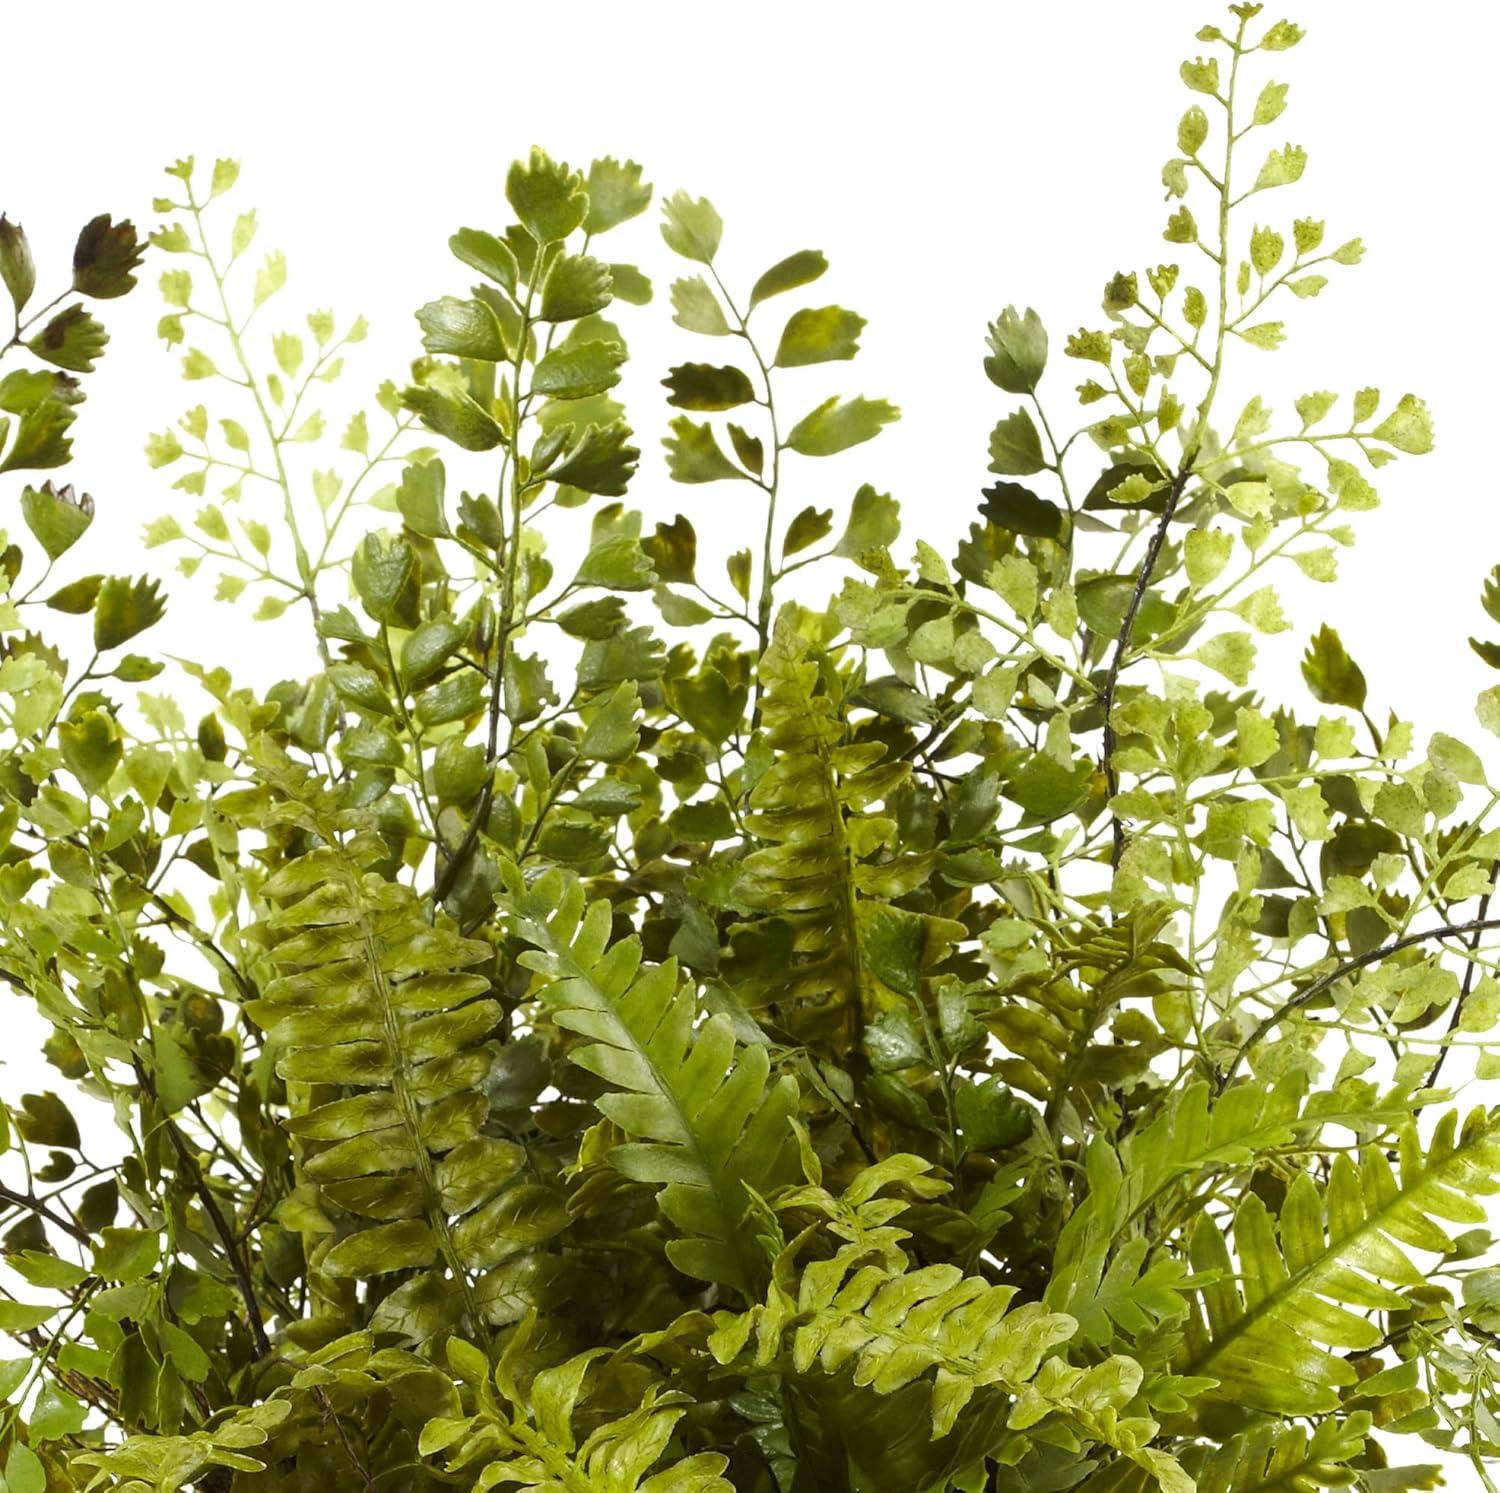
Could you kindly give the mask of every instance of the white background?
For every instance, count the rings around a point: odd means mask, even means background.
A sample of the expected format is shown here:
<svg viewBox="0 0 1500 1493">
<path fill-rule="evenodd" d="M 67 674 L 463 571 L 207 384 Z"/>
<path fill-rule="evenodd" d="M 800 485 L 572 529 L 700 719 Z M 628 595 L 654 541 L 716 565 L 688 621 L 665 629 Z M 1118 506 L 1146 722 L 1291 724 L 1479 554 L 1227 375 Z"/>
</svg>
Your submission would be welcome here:
<svg viewBox="0 0 1500 1493">
<path fill-rule="evenodd" d="M 185 153 L 243 159 L 235 207 L 258 206 L 262 228 L 255 249 L 285 248 L 292 278 L 272 310 L 288 324 L 316 305 L 369 316 L 373 334 L 345 378 L 349 396 L 401 371 L 420 346 L 412 308 L 473 278 L 445 250 L 454 227 L 502 225 L 504 167 L 535 142 L 576 163 L 605 152 L 642 161 L 661 196 L 680 186 L 711 197 L 727 222 L 721 268 L 741 291 L 770 262 L 799 247 L 822 247 L 833 267 L 814 292 L 870 319 L 858 361 L 833 367 L 831 387 L 895 400 L 904 418 L 872 444 L 834 462 L 802 463 L 783 510 L 814 500 L 840 508 L 867 477 L 902 500 L 909 529 L 945 545 L 963 533 L 985 480 L 987 431 L 1008 405 L 981 373 L 984 326 L 1007 301 L 1038 308 L 1058 350 L 1069 329 L 1100 323 L 1098 296 L 1110 272 L 1189 254 L 1159 239 L 1167 210 L 1157 178 L 1189 96 L 1175 77 L 1201 23 L 1226 19 L 1212 4 L 896 5 L 566 5 L 444 5 L 266 4 L 72 5 L 6 7 L 6 111 L 18 117 L 0 156 L 0 206 L 28 226 L 41 264 L 65 262 L 77 224 L 102 209 L 152 225 L 151 197 L 175 186 L 158 168 Z M 1370 680 L 1372 706 L 1473 738 L 1472 696 L 1495 679 L 1464 642 L 1488 625 L 1476 602 L 1483 574 L 1500 559 L 1485 356 L 1493 305 L 1493 54 L 1500 12 L 1463 3 L 1408 4 L 1314 2 L 1293 13 L 1310 35 L 1295 51 L 1269 58 L 1271 76 L 1292 82 L 1288 112 L 1263 134 L 1267 147 L 1292 139 L 1311 152 L 1304 182 L 1257 201 L 1284 228 L 1293 214 L 1326 217 L 1330 244 L 1361 233 L 1370 251 L 1315 301 L 1289 304 L 1290 341 L 1277 353 L 1239 352 L 1244 393 L 1362 386 L 1423 393 L 1438 419 L 1438 452 L 1385 469 L 1381 510 L 1358 518 L 1361 538 L 1333 588 L 1284 582 L 1297 632 L 1265 653 L 1297 693 L 1291 661 L 1317 622 L 1336 624 Z M 97 498 L 101 531 L 131 546 L 140 521 L 174 504 L 186 520 L 197 505 L 144 465 L 141 441 L 212 389 L 175 382 L 177 358 L 153 338 L 161 257 L 152 255 L 140 290 L 104 309 L 115 341 L 91 388 L 70 477 Z M 646 455 L 632 497 L 652 521 L 686 511 L 707 541 L 743 514 L 743 486 L 674 487 L 661 470 L 659 438 L 669 413 L 656 380 L 673 362 L 720 357 L 728 348 L 672 327 L 664 289 L 683 268 L 659 240 L 653 211 L 607 239 L 610 257 L 635 258 L 658 285 L 654 306 L 620 314 L 634 354 L 627 403 Z M 207 600 L 207 586 L 174 586 L 173 609 L 231 631 L 217 647 L 246 679 L 276 677 L 265 631 Z M 1055 425 L 1070 424 L 1080 366 L 1056 355 L 1043 389 Z M 809 407 L 825 388 L 817 369 L 804 375 Z"/>
<path fill-rule="evenodd" d="M 373 335 L 351 364 L 349 395 L 395 376 L 419 349 L 413 307 L 469 283 L 445 247 L 456 226 L 501 227 L 505 165 L 535 142 L 578 164 L 605 153 L 641 160 L 661 196 L 680 186 L 712 198 L 727 223 L 720 269 L 739 290 L 784 253 L 819 246 L 833 262 L 815 301 L 836 300 L 870 318 L 859 361 L 806 375 L 807 405 L 832 388 L 895 400 L 904 417 L 875 443 L 830 463 L 801 463 L 783 507 L 843 503 L 869 478 L 902 500 L 908 529 L 949 550 L 974 515 L 991 424 L 1009 406 L 981 373 L 984 325 L 1008 302 L 1037 307 L 1058 351 L 1069 329 L 1100 324 L 1098 296 L 1109 273 L 1192 253 L 1163 244 L 1160 172 L 1189 96 L 1175 77 L 1200 25 L 1225 13 L 1199 3 L 788 4 L 389 4 L 12 4 L 5 4 L 0 206 L 30 232 L 46 287 L 84 219 L 105 210 L 154 226 L 150 198 L 172 186 L 158 168 L 185 153 L 243 159 L 237 207 L 258 206 L 261 250 L 285 248 L 292 278 L 260 336 L 319 305 L 369 315 Z M 1333 588 L 1283 581 L 1295 633 L 1266 651 L 1261 689 L 1303 702 L 1294 657 L 1318 622 L 1333 622 L 1370 679 L 1372 706 L 1475 740 L 1472 697 L 1497 678 L 1466 648 L 1466 635 L 1489 628 L 1476 600 L 1484 573 L 1500 559 L 1492 449 L 1494 73 L 1500 11 L 1471 4 L 1312 0 L 1291 13 L 1311 34 L 1296 51 L 1267 59 L 1271 76 L 1292 83 L 1288 112 L 1263 135 L 1309 148 L 1305 181 L 1257 207 L 1283 229 L 1294 215 L 1326 217 L 1330 244 L 1360 233 L 1370 249 L 1363 267 L 1338 271 L 1320 300 L 1288 305 L 1290 341 L 1275 355 L 1242 349 L 1237 390 L 1279 394 L 1370 385 L 1425 395 L 1438 422 L 1439 450 L 1381 473 L 1382 509 L 1356 518 L 1361 538 Z M 142 440 L 211 390 L 176 382 L 176 358 L 155 341 L 156 277 L 169 262 L 152 255 L 138 293 L 102 311 L 115 338 L 84 410 L 71 479 L 96 496 L 95 565 L 171 574 L 167 553 L 138 554 L 138 524 L 171 506 L 187 521 L 196 506 L 143 461 Z M 609 237 L 609 256 L 636 260 L 658 285 L 653 307 L 620 314 L 635 360 L 626 400 L 646 454 L 632 497 L 652 522 L 685 511 L 718 553 L 748 542 L 744 487 L 673 488 L 660 462 L 666 367 L 727 351 L 671 327 L 665 284 L 683 270 L 660 242 L 654 211 Z M 259 628 L 177 577 L 163 641 L 261 684 L 301 666 L 279 651 L 280 628 Z M 1072 427 L 1079 367 L 1056 356 L 1042 389 L 1055 427 Z"/>
</svg>

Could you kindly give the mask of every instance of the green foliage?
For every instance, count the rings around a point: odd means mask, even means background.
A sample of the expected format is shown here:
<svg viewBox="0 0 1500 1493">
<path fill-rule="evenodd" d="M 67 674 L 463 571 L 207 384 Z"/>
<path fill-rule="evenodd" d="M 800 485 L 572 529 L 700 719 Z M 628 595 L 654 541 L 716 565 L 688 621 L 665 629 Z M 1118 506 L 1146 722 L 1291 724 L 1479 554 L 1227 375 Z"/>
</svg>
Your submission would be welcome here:
<svg viewBox="0 0 1500 1493">
<path fill-rule="evenodd" d="M 786 482 L 852 470 L 897 411 L 883 398 L 798 388 L 857 355 L 867 323 L 823 294 L 824 254 L 802 249 L 731 291 L 724 220 L 706 199 L 673 191 L 653 235 L 643 169 L 607 156 L 576 169 L 535 148 L 496 184 L 498 220 L 448 239 L 461 276 L 416 311 L 409 373 L 334 419 L 331 389 L 366 330 L 325 310 L 283 321 L 287 260 L 254 252 L 256 213 L 225 214 L 239 167 L 176 162 L 153 242 L 166 342 L 202 398 L 145 447 L 175 494 L 144 534 L 229 603 L 253 594 L 287 677 L 260 692 L 170 636 L 169 590 L 157 577 L 90 570 L 94 501 L 52 478 L 105 334 L 87 305 L 130 291 L 142 255 L 129 224 L 89 223 L 64 293 L 41 310 L 28 239 L 0 217 L 0 281 L 14 313 L 0 388 L 0 458 L 19 512 L 0 575 L 0 972 L 55 1076 L 1 1103 L 0 1475 L 9 1490 L 543 1489 L 594 1492 L 1236 1493 L 1434 1487 L 1431 1462 L 1391 1463 L 1402 1437 L 1463 1457 L 1486 1488 L 1500 1451 L 1500 1267 L 1487 1204 L 1500 1192 L 1500 1110 L 1481 1101 L 1499 1071 L 1494 768 L 1473 744 L 1405 722 L 1345 646 L 1335 603 L 1297 635 L 1304 697 L 1275 703 L 1253 688 L 1257 636 L 1294 630 L 1295 585 L 1332 582 L 1382 467 L 1432 449 L 1433 423 L 1417 396 L 1312 388 L 1283 412 L 1224 394 L 1364 252 L 1267 196 L 1305 176 L 1307 151 L 1266 139 L 1289 94 L 1267 71 L 1302 33 L 1238 4 L 1183 66 L 1163 239 L 1175 260 L 1111 273 L 1093 324 L 1050 339 L 1037 310 L 999 312 L 978 369 L 997 395 L 984 488 L 962 535 L 902 540 L 899 503 L 876 483 L 788 512 Z M 630 502 L 639 452 L 626 408 L 629 317 L 660 315 L 711 344 L 665 374 L 667 471 L 694 505 L 750 496 L 750 530 Z M 650 278 L 671 253 L 688 264 L 656 307 Z M 1071 363 L 1082 416 L 1066 423 L 1055 384 Z M 807 581 L 839 568 L 828 604 L 807 603 Z M 1500 688 L 1476 712 L 1500 734 Z M 1481 600 L 1500 625 L 1500 571 Z"/>
</svg>

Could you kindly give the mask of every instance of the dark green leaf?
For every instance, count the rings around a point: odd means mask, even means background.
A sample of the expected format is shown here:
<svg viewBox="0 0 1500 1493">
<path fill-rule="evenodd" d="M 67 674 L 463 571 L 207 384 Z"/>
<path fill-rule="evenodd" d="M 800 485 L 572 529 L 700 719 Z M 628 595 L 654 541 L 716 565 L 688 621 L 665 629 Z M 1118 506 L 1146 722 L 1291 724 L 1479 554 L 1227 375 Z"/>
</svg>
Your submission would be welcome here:
<svg viewBox="0 0 1500 1493">
<path fill-rule="evenodd" d="M 1064 514 L 1056 504 L 1041 498 L 1024 487 L 1013 483 L 1001 482 L 983 490 L 984 501 L 979 510 L 989 522 L 1015 533 L 1057 540 L 1063 538 Z"/>
<path fill-rule="evenodd" d="M 589 255 L 561 255 L 552 266 L 542 288 L 540 315 L 543 320 L 558 322 L 574 320 L 598 312 L 608 305 L 612 297 L 610 270 L 607 264 Z"/>
<path fill-rule="evenodd" d="M 450 532 L 443 508 L 445 485 L 445 469 L 441 460 L 433 460 L 423 465 L 411 464 L 404 468 L 396 496 L 397 506 L 408 527 L 416 534 L 429 538 L 446 537 Z"/>
<path fill-rule="evenodd" d="M 94 609 L 94 641 L 96 649 L 101 652 L 117 647 L 158 622 L 164 613 L 165 603 L 157 581 L 144 577 L 133 581 L 123 577 L 108 577 L 100 586 Z"/>
<path fill-rule="evenodd" d="M 598 495 L 618 497 L 624 495 L 639 458 L 639 450 L 628 443 L 632 433 L 627 425 L 618 420 L 604 427 L 589 425 L 560 463 L 547 471 L 549 480 Z"/>
<path fill-rule="evenodd" d="M 635 684 L 628 681 L 618 685 L 608 698 L 590 714 L 585 717 L 584 731 L 578 747 L 578 757 L 584 761 L 620 762 L 635 754 L 639 740 L 638 719 L 640 700 Z"/>
<path fill-rule="evenodd" d="M 57 400 L 46 398 L 23 411 L 0 468 L 0 472 L 16 470 L 45 470 L 65 464 L 71 453 L 71 441 L 67 432 L 75 417 L 74 411 Z M 0 442 L 3 442 L 3 430 L 0 430 Z"/>
<path fill-rule="evenodd" d="M 787 528 L 783 542 L 782 553 L 785 558 L 797 553 L 827 536 L 832 530 L 832 509 L 819 510 L 813 507 L 806 507 L 794 516 Z"/>
<path fill-rule="evenodd" d="M 87 495 L 76 495 L 70 485 L 56 490 L 50 481 L 37 490 L 29 486 L 23 489 L 20 500 L 23 519 L 50 559 L 55 561 L 78 541 L 91 524 L 94 513 L 93 500 Z"/>
<path fill-rule="evenodd" d="M 465 669 L 451 674 L 424 692 L 417 701 L 416 715 L 424 725 L 432 726 L 469 718 L 478 714 L 488 699 L 488 681 L 478 671 Z"/>
<path fill-rule="evenodd" d="M 57 727 L 58 743 L 65 763 L 88 793 L 98 793 L 105 787 L 123 757 L 123 744 L 119 728 L 105 711 L 91 709 L 61 723 Z"/>
<path fill-rule="evenodd" d="M 138 1281 L 154 1269 L 160 1256 L 160 1242 L 154 1229 L 105 1227 L 102 1231 L 99 1241 L 94 1247 L 93 1272 L 105 1280 L 120 1282 Z"/>
<path fill-rule="evenodd" d="M 1032 818 L 1048 822 L 1066 813 L 1078 804 L 1086 793 L 1094 765 L 1085 758 L 1067 768 L 1045 753 L 1035 753 L 1011 776 L 1006 785 L 1006 796 L 1016 803 Z"/>
<path fill-rule="evenodd" d="M 457 259 L 500 285 L 514 296 L 517 289 L 519 271 L 514 254 L 505 242 L 482 230 L 463 228 L 450 237 L 449 247 Z"/>
<path fill-rule="evenodd" d="M 747 403 L 755 398 L 754 388 L 748 376 L 735 366 L 719 367 L 698 363 L 690 363 L 673 368 L 662 382 L 671 391 L 667 402 L 674 407 L 698 411 L 721 411 Z"/>
<path fill-rule="evenodd" d="M 893 990 L 912 999 L 920 998 L 927 939 L 926 921 L 920 915 L 885 906 L 872 915 L 862 932 L 863 951 L 869 967 L 876 976 Z"/>
<path fill-rule="evenodd" d="M 19 224 L 12 223 L 0 213 L 0 283 L 4 283 L 18 320 L 35 287 L 35 267 L 26 236 Z"/>
<path fill-rule="evenodd" d="M 23 1139 L 35 1146 L 78 1150 L 81 1139 L 77 1123 L 68 1107 L 56 1093 L 49 1091 L 39 1094 L 23 1094 L 20 1112 L 12 1112 L 12 1121 Z"/>
<path fill-rule="evenodd" d="M 467 450 L 476 451 L 491 450 L 502 442 L 503 432 L 497 422 L 468 395 L 427 386 L 406 388 L 401 397 L 403 406 L 417 415 L 425 426 Z"/>
<path fill-rule="evenodd" d="M 1033 1131 L 1034 1111 L 996 1077 L 979 1084 L 970 1083 L 959 1086 L 955 1094 L 955 1110 L 966 1148 L 970 1150 L 991 1150 L 1007 1148 L 1022 1143 Z"/>
<path fill-rule="evenodd" d="M 1348 655 L 1337 632 L 1325 624 L 1311 639 L 1301 664 L 1302 673 L 1315 699 L 1327 704 L 1342 705 L 1357 710 L 1364 708 L 1367 692 L 1365 678 L 1358 664 Z"/>
<path fill-rule="evenodd" d="M 690 583 L 694 580 L 696 556 L 696 533 L 691 523 L 679 513 L 670 524 L 657 523 L 654 535 L 643 540 L 642 545 L 651 560 L 653 568 L 661 581 L 673 583 Z"/>
<path fill-rule="evenodd" d="M 49 608 L 72 615 L 82 615 L 92 610 L 105 579 L 102 575 L 93 575 L 80 578 L 59 589 L 46 599 L 46 604 Z"/>
<path fill-rule="evenodd" d="M 583 603 L 566 610 L 557 619 L 558 625 L 570 636 L 580 639 L 601 639 L 615 636 L 624 628 L 626 615 L 623 601 L 620 597 L 609 596 Z M 642 545 L 650 556 L 649 541 L 643 541 Z"/>
<path fill-rule="evenodd" d="M 366 612 L 375 621 L 385 622 L 393 619 L 403 593 L 417 575 L 417 556 L 412 546 L 398 537 L 372 533 L 364 537 L 355 551 L 352 564 L 352 582 Z"/>
<path fill-rule="evenodd" d="M 34 355 L 55 366 L 74 372 L 91 372 L 109 339 L 104 327 L 87 312 L 82 305 L 76 305 L 52 316 L 41 331 L 25 344 Z"/>
<path fill-rule="evenodd" d="M 135 286 L 136 281 L 132 271 L 139 265 L 144 254 L 144 246 L 139 243 L 134 225 L 127 220 L 116 225 L 108 214 L 93 218 L 81 232 L 74 248 L 72 289 L 96 299 L 110 299 L 122 296 Z"/>
<path fill-rule="evenodd" d="M 422 623 L 408 636 L 402 646 L 400 658 L 402 675 L 408 687 L 419 685 L 432 676 L 463 641 L 466 631 L 463 625 L 450 618 L 439 618 Z"/>
<path fill-rule="evenodd" d="M 764 447 L 760 439 L 749 434 L 737 424 L 730 422 L 728 428 L 732 447 L 736 456 L 748 472 L 758 477 L 762 475 L 764 470 Z"/>
<path fill-rule="evenodd" d="M 720 670 L 707 666 L 699 674 L 680 678 L 671 683 L 669 696 L 674 707 L 691 727 L 715 745 L 721 745 L 741 727 L 749 696 L 748 684 L 731 685 Z"/>
<path fill-rule="evenodd" d="M 507 655 L 504 673 L 504 705 L 507 718 L 513 723 L 523 723 L 537 718 L 549 703 L 555 704 L 558 698 L 556 690 L 549 678 L 543 658 L 511 652 Z"/>
<path fill-rule="evenodd" d="M 879 1018 L 867 1027 L 864 1036 L 864 1047 L 876 1073 L 886 1073 L 928 1064 L 931 1056 L 910 1012 L 903 1008 L 883 1011 Z"/>
</svg>

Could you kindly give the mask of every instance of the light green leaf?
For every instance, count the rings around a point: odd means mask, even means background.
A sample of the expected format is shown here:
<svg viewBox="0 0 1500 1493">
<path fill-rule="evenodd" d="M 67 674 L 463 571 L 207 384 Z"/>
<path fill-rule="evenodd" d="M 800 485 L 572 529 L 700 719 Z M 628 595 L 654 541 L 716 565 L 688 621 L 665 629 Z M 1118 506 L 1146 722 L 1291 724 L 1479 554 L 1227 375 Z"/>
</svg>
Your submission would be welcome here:
<svg viewBox="0 0 1500 1493">
<path fill-rule="evenodd" d="M 705 198 L 694 199 L 680 189 L 663 203 L 664 221 L 661 226 L 662 236 L 670 248 L 682 257 L 708 264 L 712 262 L 720 244 L 723 226 L 719 215 Z"/>
<path fill-rule="evenodd" d="M 767 298 L 799 288 L 817 280 L 828 269 L 828 261 L 821 251 L 804 249 L 778 262 L 758 278 L 750 293 L 749 306 L 751 310 Z"/>
<path fill-rule="evenodd" d="M 1039 434 L 1029 412 L 1021 408 L 998 421 L 991 434 L 989 445 L 990 456 L 989 471 L 1002 475 L 1029 475 L 1042 471 L 1046 464 Z"/>
<path fill-rule="evenodd" d="M 719 445 L 713 430 L 706 422 L 700 423 L 680 415 L 668 425 L 671 433 L 665 440 L 669 473 L 675 480 L 687 483 L 701 483 L 719 480 L 748 479 L 746 474 L 727 457 Z"/>
<path fill-rule="evenodd" d="M 795 311 L 784 328 L 774 361 L 778 367 L 794 367 L 836 360 L 852 359 L 858 351 L 858 337 L 865 324 L 864 318 L 837 306 L 820 307 Z"/>
<path fill-rule="evenodd" d="M 1402 395 L 1397 405 L 1371 432 L 1372 437 L 1388 444 L 1405 453 L 1417 455 L 1429 453 L 1434 445 L 1432 421 L 1424 402 L 1412 394 Z"/>
<path fill-rule="evenodd" d="M 673 321 L 685 329 L 704 335 L 729 336 L 732 330 L 717 299 L 708 284 L 699 276 L 692 276 L 672 282 L 670 295 L 674 311 Z"/>
<path fill-rule="evenodd" d="M 809 456 L 832 455 L 873 438 L 884 425 L 899 418 L 899 410 L 887 401 L 866 399 L 858 396 L 845 401 L 834 395 L 796 423 L 783 442 L 787 448 Z"/>
</svg>

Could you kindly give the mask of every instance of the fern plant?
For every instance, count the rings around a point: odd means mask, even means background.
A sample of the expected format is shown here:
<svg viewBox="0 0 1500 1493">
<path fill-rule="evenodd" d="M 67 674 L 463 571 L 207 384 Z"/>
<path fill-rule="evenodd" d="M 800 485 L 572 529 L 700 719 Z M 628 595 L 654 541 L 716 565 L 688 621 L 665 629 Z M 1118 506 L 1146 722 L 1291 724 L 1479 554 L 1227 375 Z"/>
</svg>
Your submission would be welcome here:
<svg viewBox="0 0 1500 1493">
<path fill-rule="evenodd" d="M 1500 1263 L 1490 1222 L 1500 1180 L 1494 882 L 1500 849 L 1493 753 L 1401 718 L 1326 621 L 1305 632 L 1301 698 L 1274 702 L 1252 685 L 1257 636 L 1292 629 L 1279 586 L 1332 582 L 1382 467 L 1434 445 L 1423 401 L 1373 389 L 1224 403 L 1363 249 L 1276 205 L 1308 160 L 1275 132 L 1288 98 L 1278 67 L 1302 29 L 1237 3 L 1178 71 L 1188 94 L 1166 170 L 1165 262 L 1110 273 L 1097 320 L 1054 348 L 1037 311 L 1001 310 L 973 371 L 996 391 L 989 474 L 963 533 L 907 538 L 869 452 L 897 408 L 866 393 L 802 396 L 803 368 L 855 359 L 865 319 L 824 297 L 825 255 L 796 247 L 743 288 L 719 267 L 726 226 L 707 198 L 673 191 L 652 234 L 644 169 L 606 156 L 576 170 L 537 148 L 508 170 L 494 220 L 451 235 L 459 282 L 417 310 L 410 369 L 334 420 L 330 390 L 366 329 L 324 310 L 270 326 L 288 279 L 282 255 L 251 259 L 256 214 L 220 218 L 239 167 L 175 162 L 151 250 L 166 308 L 158 332 L 206 398 L 145 448 L 176 481 L 143 538 L 229 605 L 249 594 L 286 677 L 261 691 L 168 634 L 159 580 L 66 572 L 86 550 L 91 501 L 20 475 L 0 613 L 0 970 L 56 1078 L 3 1100 L 0 1472 L 9 1490 L 539 1489 L 570 1493 L 1213 1492 L 1437 1487 L 1445 1468 L 1491 1489 L 1500 1452 Z M 82 304 L 38 311 L 28 241 L 0 217 L 0 276 L 14 313 L 0 393 L 0 473 L 55 469 L 103 332 Z M 685 349 L 658 412 L 629 385 L 626 333 L 660 280 Z M 73 291 L 103 300 L 131 289 L 142 250 L 129 225 L 96 219 L 77 241 Z M 685 495 L 630 507 L 645 428 Z M 698 516 L 705 486 L 752 497 L 749 544 Z M 1478 726 L 1500 734 L 1500 689 L 1479 696 Z M 813 483 L 848 483 L 842 514 Z M 123 650 L 155 627 L 160 657 Z"/>
</svg>

